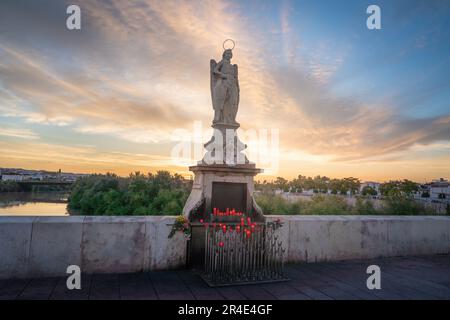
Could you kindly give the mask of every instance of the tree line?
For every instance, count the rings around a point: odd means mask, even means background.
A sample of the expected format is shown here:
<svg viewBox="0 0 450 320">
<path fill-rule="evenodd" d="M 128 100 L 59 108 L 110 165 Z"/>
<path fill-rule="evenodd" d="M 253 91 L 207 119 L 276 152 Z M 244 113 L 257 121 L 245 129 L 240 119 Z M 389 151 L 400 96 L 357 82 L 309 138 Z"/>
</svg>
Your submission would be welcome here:
<svg viewBox="0 0 450 320">
<path fill-rule="evenodd" d="M 405 195 L 410 195 L 419 190 L 420 184 L 406 179 L 402 180 L 393 180 L 386 182 L 380 184 L 378 191 L 369 185 L 365 186 L 360 191 L 361 183 L 360 179 L 352 177 L 347 177 L 340 179 L 323 176 L 318 175 L 314 177 L 310 177 L 299 175 L 290 181 L 282 177 L 278 177 L 272 181 L 263 180 L 262 182 L 256 181 L 255 186 L 256 189 L 264 192 L 278 190 L 285 192 L 300 193 L 307 190 L 311 190 L 315 193 L 327 193 L 344 195 L 351 194 L 360 194 L 366 196 L 375 196 L 379 193 L 384 196 L 393 195 L 397 193 Z"/>
<path fill-rule="evenodd" d="M 274 181 L 256 182 L 256 189 L 262 191 L 257 200 L 266 213 L 295 214 L 337 214 L 347 213 L 360 214 L 364 212 L 368 214 L 392 214 L 418 212 L 423 212 L 423 208 L 409 200 L 411 194 L 419 190 L 419 184 L 409 180 L 393 181 L 386 182 L 380 185 L 379 190 L 387 201 L 383 210 L 376 210 L 371 203 L 357 199 L 355 206 L 350 206 L 338 197 L 323 197 L 319 194 L 330 193 L 336 195 L 354 194 L 365 195 L 376 195 L 377 191 L 367 186 L 360 191 L 361 181 L 357 178 L 351 177 L 336 179 L 324 176 L 308 177 L 301 175 L 291 181 L 278 176 Z M 150 173 L 145 175 L 139 172 L 131 174 L 127 177 L 120 177 L 111 173 L 104 175 L 96 174 L 79 178 L 73 186 L 68 202 L 68 207 L 71 213 L 89 215 L 176 215 L 181 213 L 192 186 L 192 180 L 188 180 L 177 174 L 171 174 L 167 171 L 159 171 L 154 174 Z M 310 202 L 300 201 L 290 202 L 278 197 L 270 196 L 276 188 L 288 192 L 300 192 L 311 189 L 317 196 Z"/>
<path fill-rule="evenodd" d="M 155 174 L 150 173 L 145 175 L 138 172 L 131 174 L 127 177 L 120 177 L 114 174 L 109 173 L 105 175 L 95 174 L 78 179 L 74 185 L 68 200 L 68 207 L 71 213 L 77 213 L 85 215 L 177 215 L 181 213 L 185 202 L 192 186 L 192 181 L 184 179 L 181 175 L 176 174 L 172 174 L 167 171 L 159 171 Z"/>
</svg>

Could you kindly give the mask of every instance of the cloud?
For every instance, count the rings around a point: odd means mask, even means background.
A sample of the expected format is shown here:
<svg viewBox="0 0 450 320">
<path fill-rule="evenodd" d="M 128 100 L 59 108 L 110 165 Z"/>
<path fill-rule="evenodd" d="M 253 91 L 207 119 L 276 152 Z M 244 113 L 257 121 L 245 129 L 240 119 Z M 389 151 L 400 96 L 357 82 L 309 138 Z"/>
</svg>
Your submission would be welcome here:
<svg viewBox="0 0 450 320">
<path fill-rule="evenodd" d="M 64 79 L 48 70 L 47 66 L 35 62 L 24 54 L 8 48 L 0 47 L 12 61 L 0 67 L 3 75 L 2 82 L 4 88 L 2 96 L 9 106 L 1 108 L 5 111 L 4 116 L 23 117 L 27 122 L 34 123 L 57 125 L 73 125 L 78 132 L 101 133 L 109 133 L 131 141 L 140 142 L 157 142 L 161 140 L 168 140 L 172 129 L 184 125 L 195 113 L 180 112 L 180 108 L 164 100 L 164 97 L 146 97 L 144 93 L 132 88 L 126 83 L 122 84 L 113 79 L 109 81 L 103 76 L 96 81 L 92 79 L 83 79 L 79 82 L 71 79 Z M 102 92 L 101 83 L 107 83 L 110 90 L 106 93 Z M 32 105 L 32 110 L 18 107 L 21 103 Z"/>
<path fill-rule="evenodd" d="M 13 137 L 13 138 L 30 139 L 39 139 L 39 135 L 32 131 L 28 129 L 12 128 L 10 128 L 0 127 L 0 136 Z"/>
<path fill-rule="evenodd" d="M 362 101 L 358 98 L 337 96 L 332 94 L 329 86 L 325 86 L 311 78 L 305 71 L 286 68 L 272 71 L 278 85 L 278 90 L 288 97 L 285 102 L 291 109 L 289 113 L 274 113 L 270 123 L 281 128 L 288 126 L 289 129 L 280 130 L 281 139 L 287 149 L 294 147 L 318 155 L 323 154 L 333 155 L 336 162 L 382 155 L 398 151 L 404 151 L 417 144 L 428 144 L 438 140 L 448 140 L 450 136 L 450 124 L 448 120 L 448 115 L 437 117 L 411 119 L 397 112 L 392 105 L 380 105 Z"/>
<path fill-rule="evenodd" d="M 115 172 L 123 175 L 127 175 L 131 172 L 138 170 L 145 171 L 153 171 L 163 169 L 173 171 L 179 171 L 185 168 L 179 168 L 173 165 L 170 158 L 156 154 L 135 153 L 131 153 L 112 151 L 105 152 L 89 146 L 69 146 L 65 145 L 36 142 L 16 142 L 12 143 L 4 141 L 0 141 L 0 162 L 2 166 L 19 167 L 30 167 L 29 163 L 33 163 L 33 167 L 37 169 L 50 169 L 55 170 L 59 168 L 81 172 Z"/>
</svg>

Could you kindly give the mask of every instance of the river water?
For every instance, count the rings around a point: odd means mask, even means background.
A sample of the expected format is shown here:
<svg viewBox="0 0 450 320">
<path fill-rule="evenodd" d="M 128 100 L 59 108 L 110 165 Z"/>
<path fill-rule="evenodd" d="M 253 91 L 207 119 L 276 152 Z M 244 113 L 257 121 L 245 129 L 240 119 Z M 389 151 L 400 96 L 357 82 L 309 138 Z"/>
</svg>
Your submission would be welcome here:
<svg viewBox="0 0 450 320">
<path fill-rule="evenodd" d="M 0 193 L 0 216 L 62 216 L 69 215 L 67 208 L 67 193 L 57 192 L 13 192 L 9 193 Z"/>
</svg>

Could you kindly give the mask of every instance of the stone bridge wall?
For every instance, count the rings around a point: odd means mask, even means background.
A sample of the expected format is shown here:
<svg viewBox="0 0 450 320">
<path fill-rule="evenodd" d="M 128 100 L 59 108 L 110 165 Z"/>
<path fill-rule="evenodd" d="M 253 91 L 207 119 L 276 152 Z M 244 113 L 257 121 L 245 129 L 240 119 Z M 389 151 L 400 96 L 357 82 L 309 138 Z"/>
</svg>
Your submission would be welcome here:
<svg viewBox="0 0 450 320">
<path fill-rule="evenodd" d="M 93 273 L 138 272 L 148 270 L 162 270 L 184 267 L 186 259 L 186 242 L 180 232 L 169 240 L 168 235 L 175 217 L 165 216 L 130 217 L 109 217 L 71 216 L 69 217 L 0 217 L 0 278 L 59 276 L 65 275 L 67 266 L 73 264 L 81 267 L 82 272 Z M 386 216 L 268 216 L 268 220 L 279 218 L 285 222 L 277 232 L 286 245 L 286 262 L 302 262 L 333 261 L 351 259 L 365 259 L 381 257 L 450 253 L 450 217 Z"/>
</svg>

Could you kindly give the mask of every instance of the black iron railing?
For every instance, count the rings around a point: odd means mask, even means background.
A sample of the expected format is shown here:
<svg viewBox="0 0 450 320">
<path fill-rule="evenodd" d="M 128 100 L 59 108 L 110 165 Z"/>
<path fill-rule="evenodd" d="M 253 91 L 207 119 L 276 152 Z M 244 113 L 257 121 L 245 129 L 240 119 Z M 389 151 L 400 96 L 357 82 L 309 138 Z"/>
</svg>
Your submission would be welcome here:
<svg viewBox="0 0 450 320">
<path fill-rule="evenodd" d="M 283 244 L 275 232 L 276 227 L 272 224 L 260 223 L 254 223 L 250 226 L 245 227 L 238 224 L 228 224 L 224 229 L 222 225 L 212 224 L 205 226 L 205 260 L 204 273 L 201 277 L 211 286 L 217 286 L 252 283 L 259 282 L 268 282 L 288 280 L 283 273 L 285 248 L 283 248 Z"/>
</svg>

